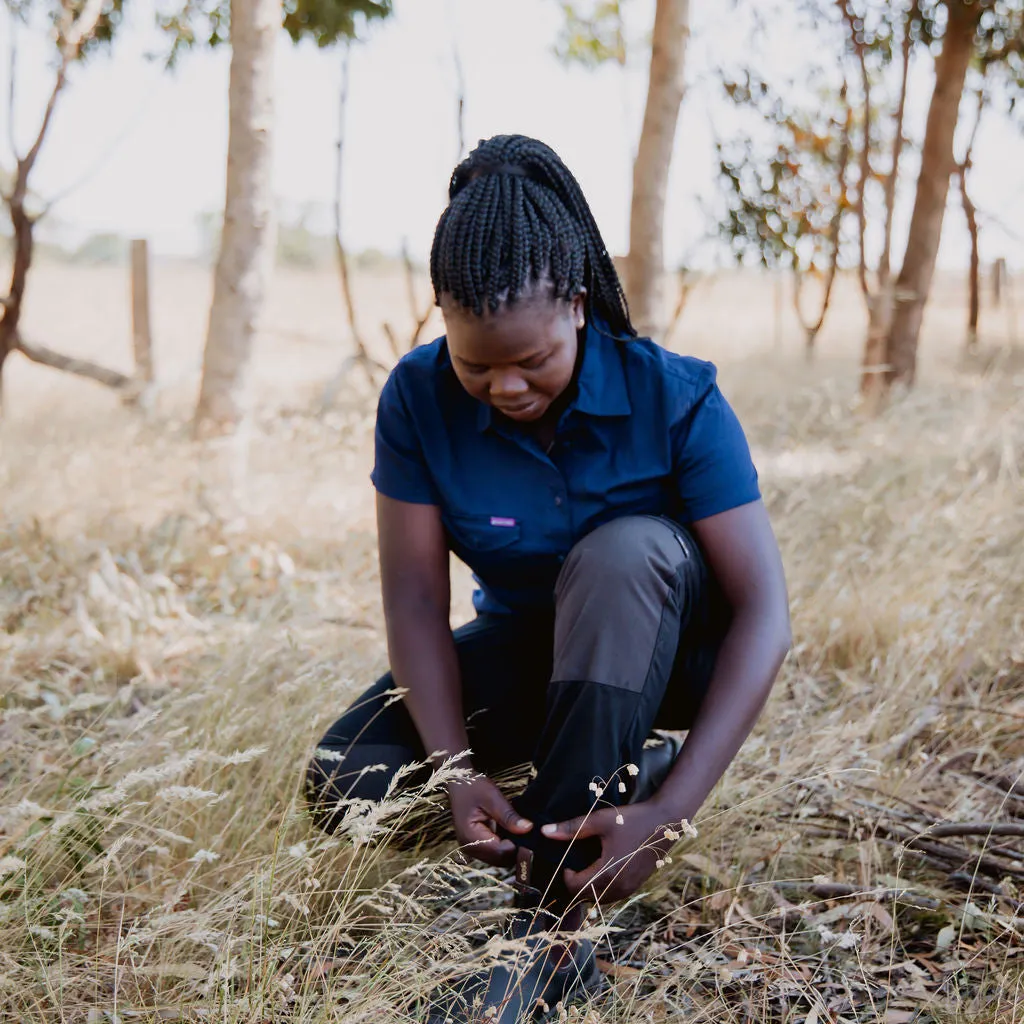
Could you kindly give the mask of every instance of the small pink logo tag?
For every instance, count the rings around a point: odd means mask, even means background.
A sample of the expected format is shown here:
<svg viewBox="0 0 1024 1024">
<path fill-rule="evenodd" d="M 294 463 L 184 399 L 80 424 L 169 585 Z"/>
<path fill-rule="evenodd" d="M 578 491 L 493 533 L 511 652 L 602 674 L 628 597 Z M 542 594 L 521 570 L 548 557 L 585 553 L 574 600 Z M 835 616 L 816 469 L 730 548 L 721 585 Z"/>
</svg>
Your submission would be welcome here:
<svg viewBox="0 0 1024 1024">
<path fill-rule="evenodd" d="M 492 516 L 490 519 L 490 525 L 497 527 L 515 527 L 517 524 L 516 519 L 507 517 Z"/>
</svg>

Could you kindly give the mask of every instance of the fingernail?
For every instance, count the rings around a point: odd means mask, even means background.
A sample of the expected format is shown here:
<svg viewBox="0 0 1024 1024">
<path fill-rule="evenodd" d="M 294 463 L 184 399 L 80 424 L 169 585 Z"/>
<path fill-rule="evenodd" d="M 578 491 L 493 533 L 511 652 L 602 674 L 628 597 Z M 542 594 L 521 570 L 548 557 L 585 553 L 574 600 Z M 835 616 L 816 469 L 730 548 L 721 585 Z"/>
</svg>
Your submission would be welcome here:
<svg viewBox="0 0 1024 1024">
<path fill-rule="evenodd" d="M 528 819 L 520 818 L 517 823 L 517 826 L 521 828 L 528 828 L 532 827 L 532 823 Z"/>
<path fill-rule="evenodd" d="M 554 834 L 557 830 L 557 824 L 545 824 L 541 830 L 543 834 L 549 835 Z"/>
</svg>

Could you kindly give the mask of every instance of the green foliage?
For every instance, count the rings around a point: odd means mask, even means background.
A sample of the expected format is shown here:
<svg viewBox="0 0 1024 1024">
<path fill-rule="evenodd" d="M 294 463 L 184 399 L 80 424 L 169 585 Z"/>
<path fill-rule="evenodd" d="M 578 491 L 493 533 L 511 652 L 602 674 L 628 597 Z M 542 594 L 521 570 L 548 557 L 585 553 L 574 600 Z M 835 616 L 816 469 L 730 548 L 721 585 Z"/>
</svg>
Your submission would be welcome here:
<svg viewBox="0 0 1024 1024">
<path fill-rule="evenodd" d="M 37 18 L 49 25 L 54 42 L 58 40 L 58 33 L 68 14 L 77 18 L 85 6 L 85 0 L 74 0 L 66 5 L 57 0 L 1 0 L 11 17 L 24 25 L 31 26 Z M 83 40 L 76 59 L 85 60 L 92 54 L 110 46 L 123 20 L 124 12 L 124 0 L 105 0 L 93 32 Z"/>
<path fill-rule="evenodd" d="M 319 47 L 326 47 L 342 40 L 355 38 L 361 23 L 390 16 L 392 9 L 391 0 L 285 0 L 283 26 L 296 43 L 303 38 L 312 38 Z"/>
<path fill-rule="evenodd" d="M 591 69 L 610 62 L 623 66 L 626 62 L 627 48 L 622 15 L 623 0 L 596 0 L 585 14 L 581 12 L 580 5 L 564 0 L 560 4 L 565 18 L 563 28 L 555 47 L 556 56 L 565 64 L 579 64 Z"/>
<path fill-rule="evenodd" d="M 851 153 L 851 115 L 845 87 L 837 93 L 820 89 L 816 104 L 796 107 L 765 81 L 748 72 L 742 78 L 724 83 L 726 95 L 737 105 L 751 110 L 762 124 L 773 127 L 769 142 L 760 142 L 753 133 L 740 131 L 716 144 L 725 208 L 718 228 L 739 263 L 753 261 L 770 268 L 823 269 L 832 256 L 832 223 L 852 208 L 844 180 Z"/>
<path fill-rule="evenodd" d="M 1021 117 L 1021 101 L 1024 97 L 1024 4 L 1019 0 L 997 0 L 989 9 L 983 12 L 979 21 L 977 37 L 977 69 L 989 84 L 989 94 L 1005 112 L 1016 119 L 1020 127 L 1024 129 L 1024 121 Z"/>
<path fill-rule="evenodd" d="M 392 9 L 392 0 L 285 0 L 282 9 L 282 24 L 293 40 L 311 39 L 321 48 L 348 39 L 354 39 L 365 23 L 390 16 Z M 167 59 L 172 66 L 184 50 L 196 45 L 217 46 L 230 40 L 230 0 L 185 0 L 184 5 L 158 12 L 157 23 L 170 37 L 171 46 Z"/>
</svg>

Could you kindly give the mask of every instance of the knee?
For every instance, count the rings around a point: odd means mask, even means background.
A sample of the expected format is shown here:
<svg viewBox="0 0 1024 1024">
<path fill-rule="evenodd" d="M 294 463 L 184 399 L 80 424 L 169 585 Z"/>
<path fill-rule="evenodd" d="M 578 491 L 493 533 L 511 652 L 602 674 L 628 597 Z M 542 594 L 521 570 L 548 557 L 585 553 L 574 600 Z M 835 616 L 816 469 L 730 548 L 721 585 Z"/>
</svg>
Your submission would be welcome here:
<svg viewBox="0 0 1024 1024">
<path fill-rule="evenodd" d="M 628 516 L 604 524 L 578 542 L 567 556 L 556 585 L 556 601 L 562 600 L 572 591 L 602 594 L 606 598 L 625 597 L 647 589 L 663 595 L 679 589 L 680 580 L 701 571 L 701 563 L 695 544 L 683 529 L 660 519 L 646 516 Z"/>
</svg>

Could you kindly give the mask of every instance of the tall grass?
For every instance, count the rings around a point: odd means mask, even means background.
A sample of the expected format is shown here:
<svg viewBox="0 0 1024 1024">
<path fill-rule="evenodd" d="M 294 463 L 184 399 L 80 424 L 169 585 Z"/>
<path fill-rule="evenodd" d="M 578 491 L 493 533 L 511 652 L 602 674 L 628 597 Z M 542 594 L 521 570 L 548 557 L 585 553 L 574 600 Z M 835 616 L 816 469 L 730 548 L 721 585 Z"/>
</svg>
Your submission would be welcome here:
<svg viewBox="0 0 1024 1024">
<path fill-rule="evenodd" d="M 510 890 L 503 872 L 474 866 L 449 847 L 396 850 L 393 835 L 439 810 L 447 768 L 414 793 L 394 793 L 384 808 L 353 806 L 342 831 L 328 838 L 313 831 L 299 792 L 302 770 L 322 729 L 385 665 L 365 473 L 371 410 L 365 403 L 327 422 L 299 413 L 255 427 L 249 495 L 220 493 L 207 476 L 211 454 L 153 424 L 133 427 L 123 412 L 89 428 L 74 447 L 45 453 L 50 479 L 38 481 L 23 460 L 4 482 L 13 508 L 0 529 L 0 1016 L 25 1021 L 413 1021 L 413 1002 L 485 951 L 496 953 Z M 1024 838 L 1005 834 L 927 838 L 938 822 L 1024 823 L 1024 406 L 1020 379 L 1005 371 L 926 384 L 871 423 L 850 413 L 851 389 L 805 371 L 762 363 L 731 369 L 732 392 L 758 453 L 766 499 L 785 554 L 797 641 L 763 719 L 685 841 L 637 899 L 590 919 L 610 985 L 590 1007 L 562 1009 L 567 1020 L 658 1021 L 999 1020 L 1020 1020 Z M 99 509 L 56 492 L 82 459 L 116 491 L 128 479 L 176 480 L 148 504 L 136 492 Z M 346 532 L 319 529 L 317 487 L 331 463 L 347 467 L 332 484 L 350 522 Z M 132 453 L 113 463 L 103 433 L 132 431 Z M 260 458 L 307 476 L 308 487 L 271 487 L 276 471 Z M 962 866 L 933 848 L 963 849 Z"/>
</svg>

